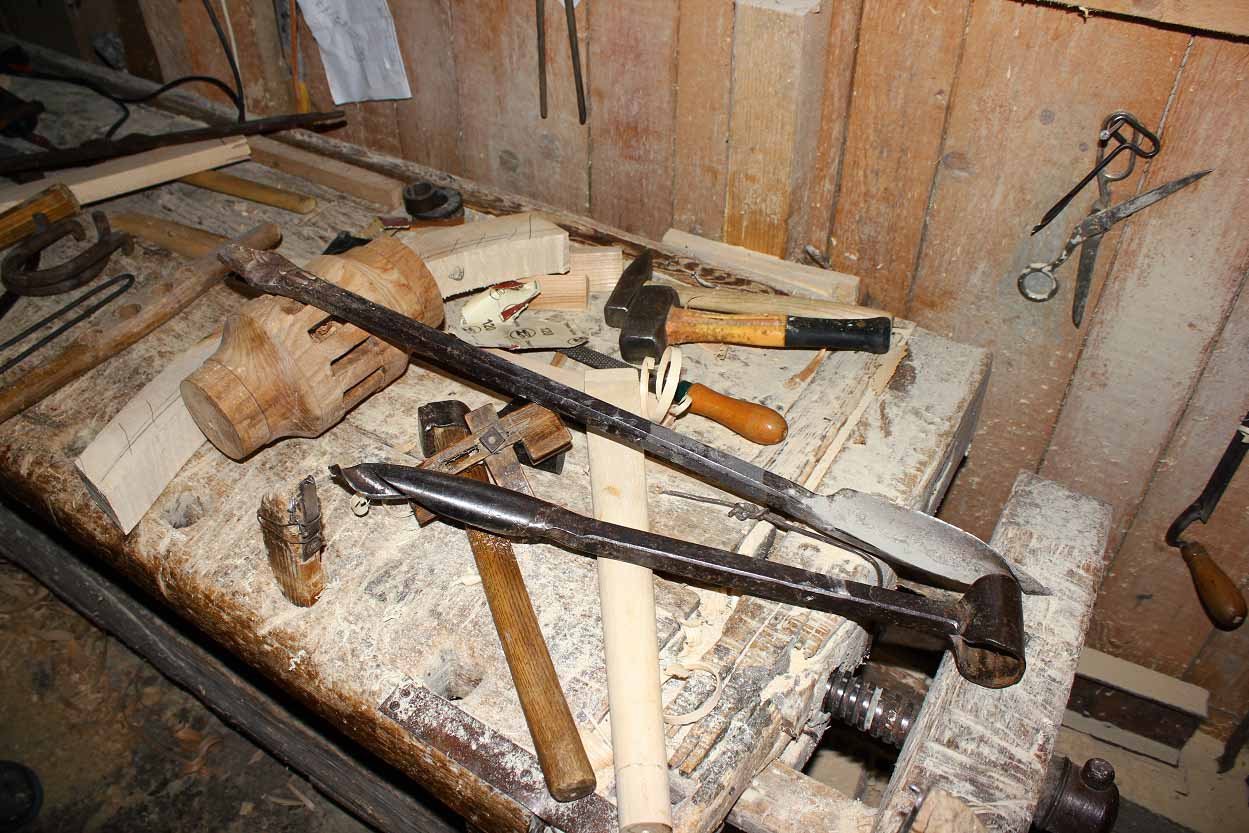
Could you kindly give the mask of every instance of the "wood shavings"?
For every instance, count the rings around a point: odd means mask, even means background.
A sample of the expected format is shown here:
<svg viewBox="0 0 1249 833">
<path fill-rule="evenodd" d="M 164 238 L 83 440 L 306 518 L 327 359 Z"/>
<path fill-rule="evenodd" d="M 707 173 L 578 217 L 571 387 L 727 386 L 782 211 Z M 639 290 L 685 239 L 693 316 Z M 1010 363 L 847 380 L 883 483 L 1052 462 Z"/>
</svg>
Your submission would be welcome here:
<svg viewBox="0 0 1249 833">
<path fill-rule="evenodd" d="M 711 674 L 715 681 L 715 689 L 700 706 L 684 714 L 672 716 L 664 713 L 664 723 L 675 726 L 682 726 L 697 722 L 708 715 L 720 701 L 723 690 L 723 680 L 715 668 L 707 662 L 696 661 L 684 663 L 671 663 L 662 670 L 664 679 L 689 679 L 695 671 Z"/>
</svg>

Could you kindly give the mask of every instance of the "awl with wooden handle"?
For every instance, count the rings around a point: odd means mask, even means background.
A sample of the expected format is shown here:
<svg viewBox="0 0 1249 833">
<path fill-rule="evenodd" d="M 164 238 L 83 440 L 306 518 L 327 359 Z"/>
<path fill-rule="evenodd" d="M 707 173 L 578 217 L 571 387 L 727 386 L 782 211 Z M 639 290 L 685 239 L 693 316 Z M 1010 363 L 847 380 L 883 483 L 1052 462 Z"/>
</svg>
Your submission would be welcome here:
<svg viewBox="0 0 1249 833">
<path fill-rule="evenodd" d="M 592 793 L 597 781 L 565 699 L 509 540 L 474 528 L 467 528 L 467 534 L 485 594 L 549 791 L 557 801 L 572 801 Z M 431 402 L 417 410 L 423 436 L 432 439 L 435 450 L 443 450 L 469 436 L 468 409 L 458 400 Z M 478 463 L 462 471 L 459 476 L 489 483 L 486 463 Z M 514 463 L 516 476 L 523 478 L 513 452 L 510 460 L 497 460 L 503 465 Z M 498 451 L 493 457 L 509 454 L 510 448 Z"/>
<path fill-rule="evenodd" d="M 783 441 L 787 435 L 788 424 L 779 412 L 766 406 L 722 394 L 702 384 L 680 381 L 678 385 L 674 401 L 678 403 L 686 397 L 690 400 L 689 412 L 711 419 L 748 440 L 763 445 L 771 445 Z M 582 345 L 571 347 L 558 351 L 586 366 L 599 369 L 633 367 L 627 363 Z M 653 391 L 655 382 L 652 378 L 651 385 Z"/>
<path fill-rule="evenodd" d="M 218 257 L 218 250 L 181 266 L 169 276 L 164 276 L 120 306 L 92 330 L 80 336 L 49 361 L 0 390 L 0 422 L 7 421 L 103 362 L 134 344 L 150 332 L 179 313 L 191 303 L 220 282 L 230 270 Z M 276 247 L 281 241 L 281 231 L 275 224 L 262 224 L 225 243 L 268 249 Z"/>
</svg>

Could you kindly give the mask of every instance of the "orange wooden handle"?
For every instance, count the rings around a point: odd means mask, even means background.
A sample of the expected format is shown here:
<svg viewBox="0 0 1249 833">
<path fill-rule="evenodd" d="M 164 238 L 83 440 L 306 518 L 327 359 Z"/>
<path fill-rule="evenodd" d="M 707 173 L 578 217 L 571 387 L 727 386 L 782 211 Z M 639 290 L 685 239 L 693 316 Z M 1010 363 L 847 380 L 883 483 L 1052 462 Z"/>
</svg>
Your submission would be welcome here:
<svg viewBox="0 0 1249 833">
<path fill-rule="evenodd" d="M 80 210 L 79 202 L 70 189 L 63 184 L 57 183 L 23 201 L 0 214 L 0 248 L 7 247 L 36 232 L 34 215 L 40 213 L 45 216 L 49 224 L 74 215 Z"/>
<path fill-rule="evenodd" d="M 787 437 L 788 425 L 783 416 L 772 408 L 759 404 L 727 396 L 695 382 L 685 392 L 691 401 L 690 412 L 713 420 L 749 440 L 762 445 L 778 444 Z"/>
<path fill-rule="evenodd" d="M 1210 620 L 1216 627 L 1227 631 L 1234 630 L 1245 622 L 1247 611 L 1245 598 L 1229 577 L 1210 556 L 1203 546 L 1196 542 L 1183 542 L 1181 546 L 1181 553 L 1189 569 L 1198 597 Z"/>
<path fill-rule="evenodd" d="M 672 307 L 668 314 L 666 328 L 668 343 L 673 344 L 700 343 L 716 343 L 774 347 L 785 346 L 786 316 L 730 316 Z"/>
</svg>

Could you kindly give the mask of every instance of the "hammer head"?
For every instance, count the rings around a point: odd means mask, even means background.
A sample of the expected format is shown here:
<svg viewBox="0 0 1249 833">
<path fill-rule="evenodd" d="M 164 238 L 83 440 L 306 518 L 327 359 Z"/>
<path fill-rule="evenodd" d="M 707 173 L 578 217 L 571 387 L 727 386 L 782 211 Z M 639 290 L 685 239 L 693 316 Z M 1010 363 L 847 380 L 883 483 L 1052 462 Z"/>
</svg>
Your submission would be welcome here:
<svg viewBox="0 0 1249 833">
<path fill-rule="evenodd" d="M 628 317 L 635 295 L 652 278 L 652 256 L 649 250 L 633 260 L 625 270 L 609 297 L 605 309 L 605 321 L 609 326 L 618 328 L 622 327 Z"/>
<path fill-rule="evenodd" d="M 436 429 L 456 427 L 468 430 L 466 419 L 469 409 L 464 403 L 458 400 L 444 400 L 426 403 L 418 408 L 418 421 L 420 428 L 421 447 L 423 456 L 430 457 L 438 451 L 434 433 Z"/>
<path fill-rule="evenodd" d="M 678 305 L 679 296 L 671 287 L 659 285 L 647 285 L 639 289 L 634 296 L 625 319 L 622 324 L 619 345 L 621 356 L 626 362 L 637 363 L 649 356 L 657 361 L 668 345 L 667 324 L 669 312 L 673 306 Z"/>
</svg>

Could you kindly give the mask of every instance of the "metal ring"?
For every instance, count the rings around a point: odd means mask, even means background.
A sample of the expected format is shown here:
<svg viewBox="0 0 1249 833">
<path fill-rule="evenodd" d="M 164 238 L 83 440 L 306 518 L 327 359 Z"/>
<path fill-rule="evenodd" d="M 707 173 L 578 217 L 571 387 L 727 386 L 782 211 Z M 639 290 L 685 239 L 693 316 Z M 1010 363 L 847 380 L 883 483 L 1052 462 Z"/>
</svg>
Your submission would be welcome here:
<svg viewBox="0 0 1249 833">
<path fill-rule="evenodd" d="M 1051 271 L 1043 269 L 1029 268 L 1020 274 L 1017 281 L 1018 290 L 1023 297 L 1030 301 L 1039 303 L 1047 301 L 1054 297 L 1059 288 L 1058 280 Z"/>
</svg>

